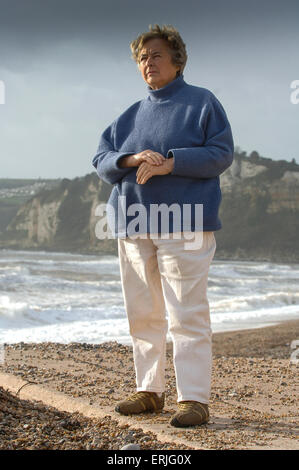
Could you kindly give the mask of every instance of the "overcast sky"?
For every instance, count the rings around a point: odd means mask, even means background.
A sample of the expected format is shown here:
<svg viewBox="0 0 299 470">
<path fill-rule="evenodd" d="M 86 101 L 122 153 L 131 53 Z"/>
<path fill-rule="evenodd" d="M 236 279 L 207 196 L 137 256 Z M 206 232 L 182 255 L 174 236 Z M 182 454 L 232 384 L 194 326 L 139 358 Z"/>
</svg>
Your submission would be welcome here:
<svg viewBox="0 0 299 470">
<path fill-rule="evenodd" d="M 230 120 L 236 145 L 249 153 L 255 149 L 264 157 L 299 161 L 299 105 L 290 103 L 291 82 L 299 79 L 299 4 L 298 0 L 249 0 L 195 0 L 152 0 L 147 2 L 140 0 L 0 0 L 0 80 L 5 84 L 5 104 L 0 104 L 0 177 L 24 178 L 41 177 L 45 178 L 82 176 L 93 171 L 91 160 L 95 154 L 101 133 L 117 116 L 133 103 L 147 96 L 147 87 L 130 56 L 129 43 L 152 24 L 172 24 L 178 29 L 187 47 L 188 59 L 183 78 L 188 83 L 210 89 L 222 103 Z"/>
</svg>

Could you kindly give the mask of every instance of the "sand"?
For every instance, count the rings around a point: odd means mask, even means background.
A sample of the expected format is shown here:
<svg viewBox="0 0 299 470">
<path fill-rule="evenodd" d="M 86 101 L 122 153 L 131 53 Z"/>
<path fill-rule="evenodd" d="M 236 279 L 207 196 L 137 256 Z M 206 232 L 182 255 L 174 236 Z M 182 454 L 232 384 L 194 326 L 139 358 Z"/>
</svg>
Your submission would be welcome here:
<svg viewBox="0 0 299 470">
<path fill-rule="evenodd" d="M 264 328 L 213 334 L 213 364 L 212 393 L 210 405 L 210 420 L 208 424 L 185 429 L 171 427 L 168 422 L 176 409 L 176 392 L 174 371 L 172 361 L 172 344 L 168 343 L 166 377 L 167 381 L 165 409 L 160 413 L 123 417 L 114 411 L 115 403 L 135 391 L 135 375 L 131 347 L 113 342 L 96 345 L 72 343 L 67 345 L 55 343 L 21 343 L 5 346 L 5 362 L 0 365 L 0 449 L 118 449 L 131 442 L 138 443 L 141 449 L 165 450 L 184 449 L 299 449 L 298 390 L 298 366 L 290 363 L 291 341 L 299 339 L 299 319 Z"/>
</svg>

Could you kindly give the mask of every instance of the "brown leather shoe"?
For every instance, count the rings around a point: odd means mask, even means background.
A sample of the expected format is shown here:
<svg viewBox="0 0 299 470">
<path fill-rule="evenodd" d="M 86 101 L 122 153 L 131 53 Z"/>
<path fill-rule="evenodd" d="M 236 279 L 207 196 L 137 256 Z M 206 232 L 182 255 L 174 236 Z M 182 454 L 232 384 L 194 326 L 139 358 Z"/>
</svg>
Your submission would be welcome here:
<svg viewBox="0 0 299 470">
<path fill-rule="evenodd" d="M 203 424 L 208 422 L 209 418 L 209 410 L 207 404 L 203 404 L 197 401 L 182 401 L 178 403 L 178 412 L 171 418 L 170 424 L 175 427 L 185 427 L 199 425 Z"/>
<path fill-rule="evenodd" d="M 115 408 L 115 411 L 125 415 L 132 414 L 136 414 L 144 412 L 158 412 L 162 410 L 164 406 L 165 400 L 165 393 L 163 392 L 161 397 L 158 396 L 157 393 L 153 392 L 141 391 L 143 392 L 138 392 L 131 395 L 126 399 L 118 403 Z"/>
</svg>

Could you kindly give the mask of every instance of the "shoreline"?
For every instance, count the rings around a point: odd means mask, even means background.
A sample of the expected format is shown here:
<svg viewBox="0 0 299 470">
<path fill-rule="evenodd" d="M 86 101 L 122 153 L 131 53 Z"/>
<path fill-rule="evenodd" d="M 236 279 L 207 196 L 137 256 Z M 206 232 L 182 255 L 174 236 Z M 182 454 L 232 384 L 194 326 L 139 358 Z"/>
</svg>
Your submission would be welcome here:
<svg viewBox="0 0 299 470">
<path fill-rule="evenodd" d="M 281 324 L 287 323 L 299 320 L 299 312 L 297 318 L 294 317 L 286 319 L 278 319 L 275 321 L 261 321 L 261 322 L 254 325 L 253 323 L 251 326 L 250 322 L 248 322 L 243 326 L 239 325 L 234 328 L 228 327 L 227 329 L 219 330 L 214 330 L 213 332 L 213 336 L 217 334 L 221 334 L 237 332 L 249 331 L 258 329 L 262 329 L 280 325 Z"/>
<path fill-rule="evenodd" d="M 239 339 L 240 335 L 247 339 L 250 336 L 256 335 L 260 336 L 266 331 L 268 337 L 271 331 L 277 331 L 281 330 L 286 337 L 290 337 L 294 336 L 294 340 L 299 339 L 299 313 L 297 318 L 287 319 L 268 322 L 263 322 L 259 325 L 251 326 L 237 327 L 233 329 L 228 329 L 212 332 L 212 342 L 217 342 L 215 343 L 224 342 L 228 337 L 232 340 Z M 100 347 L 101 345 L 112 344 L 116 344 L 120 347 L 124 346 L 132 349 L 131 343 L 123 343 L 117 340 L 111 340 L 98 343 L 91 343 L 84 341 L 80 342 L 72 341 L 66 343 L 47 341 L 38 342 L 30 341 L 21 341 L 13 343 L 0 343 L 5 346 L 18 347 L 26 346 L 39 347 L 39 345 L 51 345 L 64 346 L 73 345 L 85 347 L 85 346 L 94 347 Z M 172 343 L 171 341 L 167 341 L 167 347 L 170 348 Z M 295 329 L 292 331 L 292 326 Z M 0 366 L 1 368 L 1 361 Z"/>
<path fill-rule="evenodd" d="M 294 322 L 299 322 L 299 312 L 297 318 L 293 316 L 290 318 L 282 320 L 278 319 L 275 321 L 262 321 L 255 324 L 250 322 L 244 322 L 244 326 L 240 325 L 234 327 L 230 326 L 224 329 L 217 330 L 213 330 L 212 326 L 212 336 L 214 339 L 215 335 L 224 335 L 232 333 L 244 332 L 248 331 L 257 330 L 274 327 L 279 325 L 288 324 Z M 84 340 L 80 341 L 72 341 L 66 342 L 54 341 L 48 340 L 50 341 L 43 341 L 39 342 L 33 341 L 18 341 L 14 342 L 0 341 L 0 345 L 9 345 L 30 344 L 34 345 L 45 344 L 51 344 L 51 343 L 59 345 L 78 344 L 89 344 L 95 346 L 107 343 L 107 341 L 89 342 Z M 116 338 L 117 339 L 109 339 L 108 342 L 116 343 L 122 345 L 130 347 L 132 343 L 130 338 L 128 341 L 122 341 Z M 167 344 L 171 343 L 171 339 L 169 335 L 167 335 Z"/>
<path fill-rule="evenodd" d="M 169 419 L 176 410 L 176 387 L 172 359 L 172 344 L 167 342 L 166 365 L 166 405 L 162 413 L 130 416 L 125 419 L 114 411 L 115 403 L 129 394 L 135 392 L 135 374 L 131 347 L 113 341 L 94 345 L 85 343 L 19 343 L 5 346 L 5 363 L 0 365 L 0 377 L 14 377 L 27 384 L 13 400 L 30 398 L 30 384 L 32 384 L 32 394 L 36 384 L 48 393 L 60 394 L 76 403 L 84 403 L 87 408 L 98 410 L 104 416 L 92 419 L 74 412 L 63 416 L 62 421 L 77 422 L 69 432 L 54 426 L 47 427 L 49 421 L 55 423 L 58 419 L 57 410 L 45 408 L 45 412 L 36 412 L 32 403 L 23 407 L 19 403 L 14 405 L 20 412 L 20 416 L 12 422 L 9 414 L 3 424 L 5 433 L 0 435 L 0 449 L 9 446 L 14 449 L 28 448 L 41 449 L 119 449 L 128 442 L 137 442 L 144 449 L 299 449 L 298 392 L 298 366 L 290 364 L 290 342 L 299 338 L 299 319 L 261 328 L 214 333 L 212 338 L 213 346 L 212 390 L 210 404 L 210 420 L 208 425 L 176 429 L 169 425 Z M 14 439 L 7 439 L 13 432 Z"/>
<path fill-rule="evenodd" d="M 26 247 L 12 246 L 14 247 L 1 246 L 0 242 L 0 255 L 2 251 L 25 252 L 52 254 L 80 255 L 85 256 L 113 256 L 118 257 L 118 254 L 117 250 L 106 251 L 98 250 L 87 250 L 87 251 L 80 249 L 73 251 L 65 251 L 65 247 L 58 249 L 56 248 L 57 251 L 53 250 L 54 246 L 49 248 L 40 246 L 38 247 Z M 254 263 L 256 262 L 265 263 L 269 263 L 287 265 L 299 265 L 299 259 L 280 258 L 264 257 L 258 258 L 250 256 L 240 257 L 233 254 L 229 254 L 225 255 L 219 255 L 219 258 L 216 254 L 212 261 L 243 262 L 241 261 Z"/>
</svg>

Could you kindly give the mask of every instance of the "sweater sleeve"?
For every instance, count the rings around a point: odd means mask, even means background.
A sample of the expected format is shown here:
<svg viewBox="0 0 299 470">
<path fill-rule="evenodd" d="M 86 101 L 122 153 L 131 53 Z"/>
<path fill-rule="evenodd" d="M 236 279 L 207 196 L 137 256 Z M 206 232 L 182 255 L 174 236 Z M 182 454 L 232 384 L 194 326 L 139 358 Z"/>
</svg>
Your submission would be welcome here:
<svg viewBox="0 0 299 470">
<path fill-rule="evenodd" d="M 170 149 L 167 155 L 169 157 L 174 157 L 174 166 L 171 174 L 181 176 L 203 178 L 210 178 L 218 176 L 230 166 L 233 160 L 234 145 L 231 128 L 225 112 L 220 102 L 214 97 L 210 102 L 210 106 L 208 107 L 204 130 L 205 134 L 205 142 L 202 146 L 186 148 Z"/>
<path fill-rule="evenodd" d="M 114 140 L 113 133 L 114 135 L 115 120 L 103 133 L 101 136 L 96 155 L 93 157 L 92 164 L 96 168 L 98 176 L 107 183 L 114 184 L 118 182 L 127 174 L 132 171 L 132 167 L 126 168 L 121 168 L 118 163 L 121 158 L 125 156 L 134 154 L 134 152 L 118 152 L 114 147 Z"/>
</svg>

